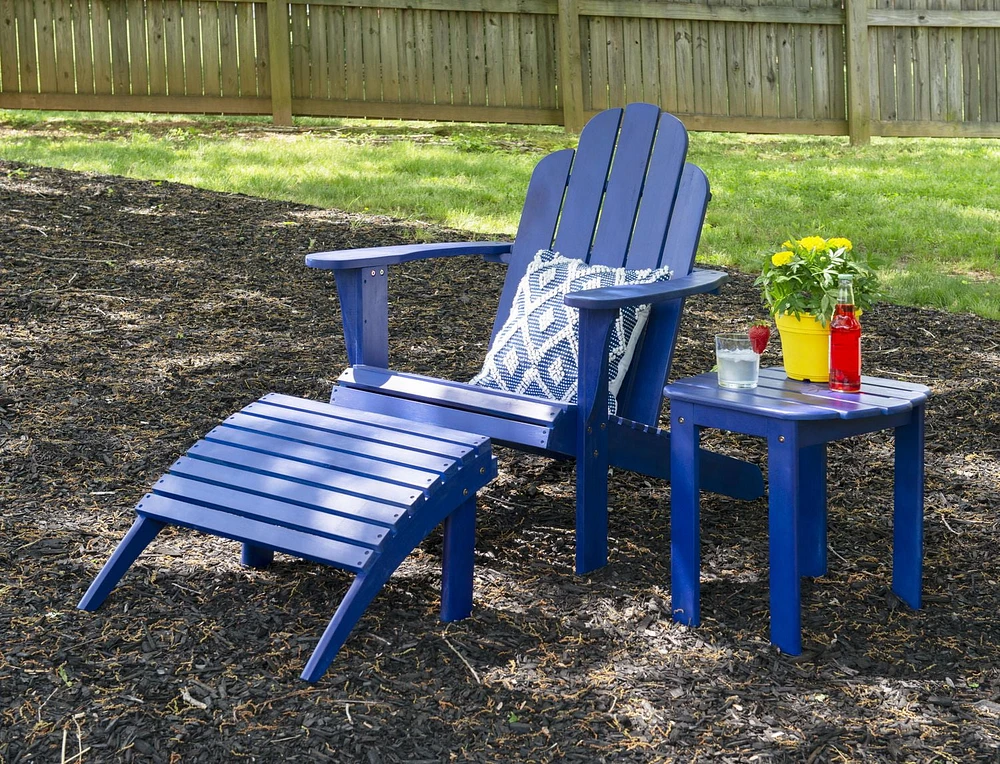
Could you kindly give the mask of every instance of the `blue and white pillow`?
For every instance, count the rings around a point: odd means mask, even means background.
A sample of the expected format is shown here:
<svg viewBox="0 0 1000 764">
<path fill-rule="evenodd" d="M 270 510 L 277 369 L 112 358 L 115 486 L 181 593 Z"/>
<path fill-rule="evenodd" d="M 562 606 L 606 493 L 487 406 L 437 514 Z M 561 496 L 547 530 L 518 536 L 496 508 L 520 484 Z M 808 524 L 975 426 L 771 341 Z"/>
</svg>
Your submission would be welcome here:
<svg viewBox="0 0 1000 764">
<path fill-rule="evenodd" d="M 588 264 L 581 260 L 567 258 L 548 250 L 540 250 L 529 265 L 517 288 L 508 318 L 494 339 L 481 371 L 470 382 L 478 386 L 569 403 L 576 403 L 578 382 L 577 377 L 579 310 L 564 304 L 567 293 L 603 287 L 667 281 L 672 276 L 668 268 L 635 270 Z M 617 412 L 617 397 L 649 314 L 649 305 L 621 309 L 611 332 L 609 357 L 608 408 L 610 415 Z"/>
</svg>

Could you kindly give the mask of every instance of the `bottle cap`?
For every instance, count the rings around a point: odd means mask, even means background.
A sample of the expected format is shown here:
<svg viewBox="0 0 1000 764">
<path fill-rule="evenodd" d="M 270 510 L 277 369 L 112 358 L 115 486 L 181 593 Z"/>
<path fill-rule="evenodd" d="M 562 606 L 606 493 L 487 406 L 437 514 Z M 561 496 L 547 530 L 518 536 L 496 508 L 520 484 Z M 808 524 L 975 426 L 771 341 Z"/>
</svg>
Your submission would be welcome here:
<svg viewBox="0 0 1000 764">
<path fill-rule="evenodd" d="M 854 275 L 852 274 L 838 274 L 839 281 L 843 282 L 844 281 L 853 281 Z"/>
</svg>

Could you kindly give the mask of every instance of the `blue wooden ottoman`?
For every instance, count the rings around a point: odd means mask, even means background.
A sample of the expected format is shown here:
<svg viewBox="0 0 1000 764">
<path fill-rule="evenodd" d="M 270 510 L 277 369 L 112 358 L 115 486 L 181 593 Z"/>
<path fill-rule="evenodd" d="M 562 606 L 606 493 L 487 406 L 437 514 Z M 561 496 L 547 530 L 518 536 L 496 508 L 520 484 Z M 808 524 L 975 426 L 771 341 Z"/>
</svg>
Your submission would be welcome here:
<svg viewBox="0 0 1000 764">
<path fill-rule="evenodd" d="M 890 428 L 894 430 L 895 451 L 893 567 L 892 590 L 914 609 L 921 606 L 923 522 L 923 451 L 924 405 L 931 391 L 926 386 L 887 379 L 863 376 L 861 393 L 834 393 L 825 385 L 790 381 L 782 368 L 761 369 L 758 388 L 749 390 L 720 389 L 715 372 L 684 379 L 664 387 L 671 404 L 671 579 L 674 620 L 691 625 L 700 623 L 699 461 L 697 455 L 700 429 L 710 427 L 767 438 L 769 471 L 769 543 L 771 642 L 793 656 L 801 653 L 800 575 L 823 576 L 827 569 L 826 444 L 831 441 Z"/>
<path fill-rule="evenodd" d="M 136 506 L 138 518 L 78 604 L 84 611 L 97 609 L 138 556 L 165 525 L 181 526 L 243 542 L 243 564 L 264 568 L 278 551 L 350 571 L 357 576 L 340 604 L 301 676 L 312 683 L 322 676 L 370 602 L 409 553 L 437 526 L 444 522 L 441 618 L 446 621 L 462 619 L 471 613 L 476 493 L 498 473 L 487 437 L 279 394 L 271 394 L 235 413 L 178 459 Z"/>
</svg>

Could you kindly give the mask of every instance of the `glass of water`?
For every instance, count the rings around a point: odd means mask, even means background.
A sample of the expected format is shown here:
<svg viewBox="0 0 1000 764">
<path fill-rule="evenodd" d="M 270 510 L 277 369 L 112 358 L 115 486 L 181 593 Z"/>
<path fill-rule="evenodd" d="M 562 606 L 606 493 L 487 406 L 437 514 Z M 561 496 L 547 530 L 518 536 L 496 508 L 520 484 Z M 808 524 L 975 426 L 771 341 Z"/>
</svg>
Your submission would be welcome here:
<svg viewBox="0 0 1000 764">
<path fill-rule="evenodd" d="M 753 351 L 749 337 L 746 333 L 724 333 L 715 335 L 715 339 L 719 386 L 730 389 L 751 389 L 757 387 L 759 370 L 759 355 Z"/>
</svg>

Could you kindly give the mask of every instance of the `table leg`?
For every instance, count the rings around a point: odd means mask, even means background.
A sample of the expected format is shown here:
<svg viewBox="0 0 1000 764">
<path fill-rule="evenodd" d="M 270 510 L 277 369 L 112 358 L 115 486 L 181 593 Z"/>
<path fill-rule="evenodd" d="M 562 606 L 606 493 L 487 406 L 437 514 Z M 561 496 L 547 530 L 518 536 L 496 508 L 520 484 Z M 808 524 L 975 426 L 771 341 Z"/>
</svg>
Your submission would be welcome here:
<svg viewBox="0 0 1000 764">
<path fill-rule="evenodd" d="M 698 457 L 700 429 L 694 422 L 692 406 L 679 402 L 671 402 L 670 461 L 671 493 L 671 585 L 673 620 L 695 627 L 700 623 L 700 474 L 700 461 Z"/>
<path fill-rule="evenodd" d="M 893 591 L 909 605 L 918 610 L 921 606 L 923 534 L 924 474 L 924 405 L 918 405 L 913 408 L 910 422 L 895 429 L 894 498 L 893 563 Z"/>
<path fill-rule="evenodd" d="M 827 486 L 826 478 L 827 458 L 826 443 L 799 448 L 799 516 L 798 547 L 800 575 L 816 577 L 825 575 L 827 571 Z"/>
<path fill-rule="evenodd" d="M 769 423 L 768 440 L 769 499 L 770 600 L 771 642 L 787 654 L 796 655 L 801 654 L 800 581 L 798 559 L 798 514 L 800 466 L 800 450 L 798 446 L 798 428 L 795 422 L 773 420 Z"/>
</svg>

